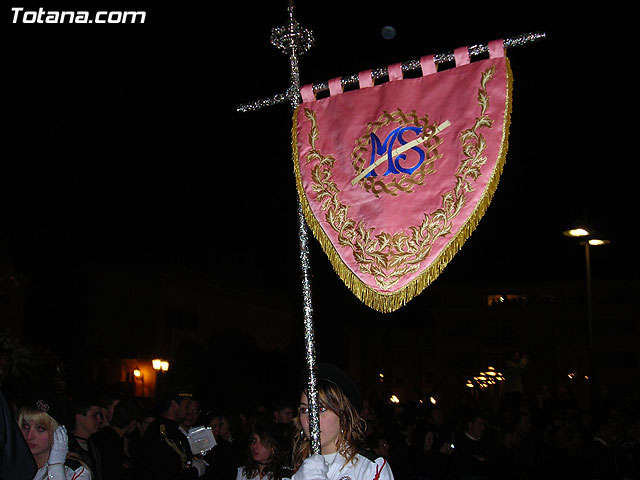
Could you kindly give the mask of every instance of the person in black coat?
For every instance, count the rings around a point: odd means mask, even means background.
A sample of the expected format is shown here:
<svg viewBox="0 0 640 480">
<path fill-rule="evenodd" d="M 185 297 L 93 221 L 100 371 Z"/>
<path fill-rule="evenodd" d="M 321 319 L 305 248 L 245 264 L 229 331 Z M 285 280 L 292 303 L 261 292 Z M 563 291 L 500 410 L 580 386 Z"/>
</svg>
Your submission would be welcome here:
<svg viewBox="0 0 640 480">
<path fill-rule="evenodd" d="M 456 468 L 455 477 L 461 480 L 488 480 L 492 478 L 490 453 L 488 444 L 484 437 L 484 433 L 488 423 L 488 417 L 480 413 L 471 413 L 465 422 L 466 427 L 462 435 L 458 436 L 455 441 L 455 447 L 453 455 L 453 462 Z"/>
<path fill-rule="evenodd" d="M 141 409 L 135 401 L 131 399 L 126 398 L 120 400 L 115 407 L 112 417 L 111 424 L 103 428 L 90 438 L 99 449 L 102 462 L 102 466 L 103 480 L 125 480 L 131 472 L 131 462 L 125 444 L 125 437 L 136 429 L 141 418 Z"/>
<path fill-rule="evenodd" d="M 203 476 L 205 472 L 205 465 L 204 460 L 193 458 L 187 438 L 182 432 L 179 427 L 180 422 L 186 417 L 191 398 L 191 394 L 179 392 L 166 395 L 159 403 L 160 414 L 149 426 L 143 435 L 140 447 L 140 460 L 137 470 L 137 478 L 152 480 L 195 480 Z"/>
<path fill-rule="evenodd" d="M 34 459 L 16 423 L 13 411 L 9 406 L 2 392 L 0 390 L 0 479 L 5 480 L 32 480 L 38 469 Z"/>
</svg>

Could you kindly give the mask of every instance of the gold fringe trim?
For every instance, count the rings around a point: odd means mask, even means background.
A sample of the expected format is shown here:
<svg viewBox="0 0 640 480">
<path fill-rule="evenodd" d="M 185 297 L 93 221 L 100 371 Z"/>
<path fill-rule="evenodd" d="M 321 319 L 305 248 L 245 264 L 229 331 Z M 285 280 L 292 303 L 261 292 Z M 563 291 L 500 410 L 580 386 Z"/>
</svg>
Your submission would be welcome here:
<svg viewBox="0 0 640 480">
<path fill-rule="evenodd" d="M 299 107 L 294 110 L 292 132 L 292 153 L 297 190 L 304 216 L 310 229 L 327 256 L 335 271 L 345 284 L 364 304 L 382 313 L 388 313 L 397 310 L 406 304 L 434 282 L 472 234 L 489 207 L 497 188 L 505 164 L 508 147 L 508 140 L 512 109 L 513 79 L 509 59 L 505 57 L 507 87 L 501 144 L 497 161 L 484 193 L 473 212 L 455 235 L 423 272 L 398 291 L 386 293 L 376 291 L 363 282 L 343 261 L 311 209 L 302 184 L 297 143 L 297 119 Z"/>
</svg>

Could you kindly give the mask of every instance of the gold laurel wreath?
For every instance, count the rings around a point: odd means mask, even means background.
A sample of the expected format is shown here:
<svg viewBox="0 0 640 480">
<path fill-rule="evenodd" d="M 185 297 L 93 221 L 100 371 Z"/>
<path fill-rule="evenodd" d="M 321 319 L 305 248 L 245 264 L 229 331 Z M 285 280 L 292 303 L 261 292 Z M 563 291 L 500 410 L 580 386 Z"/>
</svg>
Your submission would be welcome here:
<svg viewBox="0 0 640 480">
<path fill-rule="evenodd" d="M 413 193 L 413 185 L 424 185 L 425 176 L 435 174 L 434 162 L 443 156 L 437 152 L 437 147 L 442 141 L 436 134 L 424 141 L 430 141 L 430 146 L 426 150 L 426 157 L 424 162 L 414 171 L 410 174 L 403 174 L 394 176 L 387 182 L 381 178 L 373 176 L 363 178 L 360 182 L 365 191 L 373 193 L 377 198 L 381 192 L 397 197 L 399 191 Z M 356 146 L 352 154 L 352 162 L 356 175 L 360 174 L 367 166 L 367 161 L 363 156 L 371 145 L 371 133 L 375 133 L 380 127 L 388 126 L 392 122 L 399 123 L 403 126 L 411 124 L 422 128 L 424 137 L 435 130 L 436 125 L 428 125 L 428 116 L 419 117 L 414 110 L 406 114 L 399 109 L 391 113 L 384 111 L 378 120 L 367 124 L 367 132 L 355 141 Z"/>
<path fill-rule="evenodd" d="M 350 249 L 359 266 L 360 272 L 371 275 L 382 292 L 374 289 L 362 282 L 341 259 L 333 244 L 326 237 L 323 228 L 315 219 L 305 194 L 301 179 L 296 138 L 298 108 L 294 114 L 293 137 L 293 151 L 298 191 L 307 223 L 327 254 L 336 271 L 348 287 L 367 305 L 381 312 L 390 312 L 399 308 L 429 285 L 436 278 L 474 230 L 489 204 L 496 189 L 506 156 L 508 132 L 511 110 L 512 76 L 506 57 L 507 85 L 506 106 L 503 127 L 502 148 L 495 168 L 487 185 L 487 192 L 459 231 L 424 272 L 397 292 L 386 292 L 404 277 L 418 270 L 422 261 L 429 255 L 436 239 L 449 235 L 452 230 L 452 222 L 466 203 L 468 193 L 474 190 L 472 183 L 481 176 L 480 168 L 488 161 L 484 155 L 487 145 L 484 137 L 478 130 L 492 127 L 493 121 L 486 114 L 490 100 L 485 86 L 495 76 L 495 65 L 482 72 L 477 98 L 481 113 L 472 127 L 461 132 L 460 139 L 464 156 L 455 175 L 454 186 L 442 196 L 441 207 L 425 215 L 421 224 L 410 226 L 405 230 L 393 233 L 384 232 L 374 235 L 375 228 L 349 217 L 349 206 L 342 203 L 339 198 L 340 190 L 332 179 L 332 170 L 336 159 L 330 155 L 322 155 L 315 146 L 319 133 L 315 111 L 304 107 L 304 116 L 311 124 L 308 140 L 311 150 L 306 156 L 306 164 L 314 162 L 311 172 L 311 188 L 328 224 L 338 235 L 337 244 Z"/>
</svg>

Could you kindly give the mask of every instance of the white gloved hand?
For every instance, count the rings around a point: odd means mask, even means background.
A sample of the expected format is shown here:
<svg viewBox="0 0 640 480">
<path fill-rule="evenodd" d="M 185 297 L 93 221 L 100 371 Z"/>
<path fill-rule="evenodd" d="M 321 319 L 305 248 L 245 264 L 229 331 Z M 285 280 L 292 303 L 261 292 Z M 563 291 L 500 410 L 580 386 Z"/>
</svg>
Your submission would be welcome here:
<svg viewBox="0 0 640 480">
<path fill-rule="evenodd" d="M 50 453 L 48 460 L 48 465 L 59 464 L 63 464 L 67 456 L 68 450 L 68 439 L 67 432 L 65 426 L 61 425 L 55 430 L 53 437 L 53 444 L 51 448 Z"/>
<path fill-rule="evenodd" d="M 297 480 L 326 480 L 329 468 L 322 455 L 314 454 L 304 460 L 298 471 L 295 474 Z"/>
<path fill-rule="evenodd" d="M 198 477 L 202 477 L 204 475 L 206 468 L 207 465 L 205 461 L 197 458 L 191 461 L 191 466 L 196 468 L 198 472 Z"/>
</svg>

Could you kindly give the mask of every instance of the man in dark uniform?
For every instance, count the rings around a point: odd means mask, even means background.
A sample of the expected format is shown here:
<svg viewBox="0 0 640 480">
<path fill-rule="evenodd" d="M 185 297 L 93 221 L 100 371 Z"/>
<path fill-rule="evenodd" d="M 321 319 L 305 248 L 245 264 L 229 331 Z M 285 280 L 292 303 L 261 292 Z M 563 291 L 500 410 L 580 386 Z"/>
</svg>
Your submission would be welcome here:
<svg viewBox="0 0 640 480">
<path fill-rule="evenodd" d="M 496 477 L 491 470 L 493 466 L 492 459 L 490 458 L 488 445 L 484 437 L 484 432 L 488 423 L 488 416 L 480 412 L 470 412 L 466 419 L 466 428 L 463 435 L 459 436 L 455 442 L 455 448 L 453 455 L 454 464 L 457 471 L 457 478 L 468 480 L 488 480 Z"/>
<path fill-rule="evenodd" d="M 149 426 L 142 437 L 140 452 L 139 476 L 144 479 L 153 480 L 194 480 L 204 475 L 206 465 L 202 460 L 193 458 L 187 438 L 179 429 L 179 425 L 186 418 L 192 395 L 186 392 L 174 392 L 164 396 L 159 402 L 158 407 L 160 414 Z"/>
<path fill-rule="evenodd" d="M 89 468 L 93 480 L 102 480 L 102 464 L 99 450 L 90 438 L 94 434 L 100 430 L 102 423 L 100 404 L 97 400 L 90 397 L 81 396 L 72 400 L 70 404 L 73 423 L 73 427 L 70 432 L 68 443 L 69 452 Z"/>
</svg>

